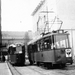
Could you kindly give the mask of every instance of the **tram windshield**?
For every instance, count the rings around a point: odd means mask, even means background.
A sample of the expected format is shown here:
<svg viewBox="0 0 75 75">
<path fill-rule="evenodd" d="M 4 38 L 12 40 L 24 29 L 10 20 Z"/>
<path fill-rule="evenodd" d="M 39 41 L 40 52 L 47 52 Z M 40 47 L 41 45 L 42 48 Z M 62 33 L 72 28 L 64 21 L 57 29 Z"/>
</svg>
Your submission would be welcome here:
<svg viewBox="0 0 75 75">
<path fill-rule="evenodd" d="M 69 42 L 68 35 L 56 35 L 55 38 L 55 48 L 69 48 L 70 46 L 69 47 Z"/>
</svg>

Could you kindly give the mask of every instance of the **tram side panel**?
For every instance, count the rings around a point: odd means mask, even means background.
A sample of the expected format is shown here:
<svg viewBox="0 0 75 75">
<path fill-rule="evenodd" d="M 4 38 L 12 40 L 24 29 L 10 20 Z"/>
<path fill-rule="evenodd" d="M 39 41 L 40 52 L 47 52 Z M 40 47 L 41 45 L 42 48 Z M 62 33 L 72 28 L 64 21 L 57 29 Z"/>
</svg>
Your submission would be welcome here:
<svg viewBox="0 0 75 75">
<path fill-rule="evenodd" d="M 55 61 L 54 50 L 47 50 L 49 51 L 44 51 L 43 54 L 44 59 L 43 62 L 49 62 L 47 63 L 51 62 L 49 63 L 55 63 Z"/>
<path fill-rule="evenodd" d="M 34 55 L 34 61 L 37 62 L 42 62 L 44 59 L 42 52 L 38 51 L 40 52 L 35 52 Z"/>
<path fill-rule="evenodd" d="M 50 63 L 50 62 L 53 63 L 51 62 L 55 63 L 54 50 L 50 50 L 48 51 L 43 51 L 35 53 L 34 54 L 34 58 L 36 62 L 42 62 L 47 63 L 45 62 Z"/>
<path fill-rule="evenodd" d="M 9 61 L 11 64 L 15 64 L 16 62 L 16 55 L 9 55 Z"/>
</svg>

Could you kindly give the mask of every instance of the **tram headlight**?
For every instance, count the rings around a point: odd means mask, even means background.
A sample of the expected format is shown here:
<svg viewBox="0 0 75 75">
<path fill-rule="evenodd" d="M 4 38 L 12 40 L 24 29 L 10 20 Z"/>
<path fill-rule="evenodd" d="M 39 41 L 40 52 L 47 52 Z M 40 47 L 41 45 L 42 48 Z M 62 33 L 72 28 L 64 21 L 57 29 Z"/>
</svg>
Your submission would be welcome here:
<svg viewBox="0 0 75 75">
<path fill-rule="evenodd" d="M 72 49 L 66 49 L 66 57 L 72 57 L 71 50 Z"/>
</svg>

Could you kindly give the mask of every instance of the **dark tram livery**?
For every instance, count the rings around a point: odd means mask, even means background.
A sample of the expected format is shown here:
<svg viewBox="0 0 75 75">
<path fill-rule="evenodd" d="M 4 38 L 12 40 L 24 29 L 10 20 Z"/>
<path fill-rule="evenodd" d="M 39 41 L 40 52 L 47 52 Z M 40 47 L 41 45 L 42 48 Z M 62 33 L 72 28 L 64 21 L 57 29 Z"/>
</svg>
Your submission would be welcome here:
<svg viewBox="0 0 75 75">
<path fill-rule="evenodd" d="M 17 64 L 21 65 L 24 65 L 25 61 L 25 46 L 20 44 L 16 44 L 18 45 L 10 45 L 8 49 L 9 57 L 9 62 L 14 65 L 19 65 Z"/>
<path fill-rule="evenodd" d="M 72 50 L 70 46 L 69 39 L 69 33 L 68 33 L 63 30 L 56 30 L 58 31 L 54 31 L 47 34 L 45 34 L 41 37 L 39 39 L 30 41 L 28 44 L 28 53 L 30 64 L 33 64 L 34 62 L 38 64 L 37 65 L 41 64 L 42 62 L 44 65 L 45 66 L 52 66 L 54 64 L 58 64 L 65 67 L 66 63 L 68 63 L 72 64 L 73 62 L 72 58 L 73 54 L 72 56 Z"/>
</svg>

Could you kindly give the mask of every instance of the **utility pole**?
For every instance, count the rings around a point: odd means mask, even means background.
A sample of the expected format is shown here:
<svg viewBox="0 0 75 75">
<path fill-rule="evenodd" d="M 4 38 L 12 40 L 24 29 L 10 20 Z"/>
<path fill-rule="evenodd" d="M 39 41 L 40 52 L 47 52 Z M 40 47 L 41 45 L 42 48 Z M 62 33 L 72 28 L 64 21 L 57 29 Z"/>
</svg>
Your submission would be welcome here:
<svg viewBox="0 0 75 75">
<path fill-rule="evenodd" d="M 29 33 L 27 32 L 25 32 L 24 40 L 25 48 L 25 52 L 27 56 L 27 44 L 30 40 Z"/>
</svg>

